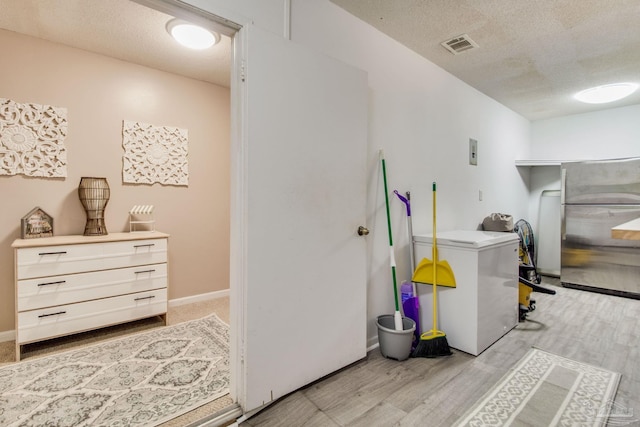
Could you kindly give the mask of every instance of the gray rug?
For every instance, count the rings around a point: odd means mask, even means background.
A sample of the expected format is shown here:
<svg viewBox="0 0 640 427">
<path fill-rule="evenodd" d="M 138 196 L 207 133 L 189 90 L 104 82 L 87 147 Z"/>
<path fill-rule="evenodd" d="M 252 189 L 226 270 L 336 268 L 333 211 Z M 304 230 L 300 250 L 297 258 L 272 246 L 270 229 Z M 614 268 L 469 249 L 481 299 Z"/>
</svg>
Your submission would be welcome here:
<svg viewBox="0 0 640 427">
<path fill-rule="evenodd" d="M 583 426 L 600 426 L 605 425 L 610 414 L 616 412 L 614 400 L 620 378 L 620 374 L 552 354 L 533 348 L 487 393 L 457 422 L 456 426 Z M 617 417 L 623 415 L 618 410 Z"/>
<path fill-rule="evenodd" d="M 154 426 L 187 412 L 227 394 L 229 385 L 229 327 L 214 315 L 201 319 L 164 327 L 74 350 L 13 364 L 0 368 L 0 426 Z"/>
</svg>

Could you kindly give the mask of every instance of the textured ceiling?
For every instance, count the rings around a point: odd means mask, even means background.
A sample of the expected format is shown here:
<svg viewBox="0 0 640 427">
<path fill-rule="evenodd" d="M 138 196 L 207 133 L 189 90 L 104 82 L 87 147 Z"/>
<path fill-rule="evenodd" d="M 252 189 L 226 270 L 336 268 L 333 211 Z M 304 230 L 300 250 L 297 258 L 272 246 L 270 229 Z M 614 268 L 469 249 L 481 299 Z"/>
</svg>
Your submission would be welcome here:
<svg viewBox="0 0 640 427">
<path fill-rule="evenodd" d="M 146 7 L 128 0 L 0 0 L 0 28 L 32 36 L 102 54 L 126 61 L 228 87 L 230 82 L 231 39 L 223 35 L 219 44 L 207 50 L 200 51 L 187 49 L 177 44 L 165 30 L 166 23 L 174 17 Z"/>
<path fill-rule="evenodd" d="M 572 97 L 575 92 L 593 86 L 623 81 L 640 82 L 640 0 L 331 0 L 331 1 L 482 92 L 531 120 L 540 119 L 640 103 L 640 91 L 625 100 L 605 105 L 590 105 L 578 103 Z M 457 55 L 450 54 L 440 43 L 465 33 L 480 47 Z"/>
<path fill-rule="evenodd" d="M 640 91 L 623 101 L 605 105 L 580 104 L 571 97 L 576 91 L 592 86 L 620 81 L 640 82 L 640 0 L 330 0 L 487 95 L 532 120 L 540 119 L 640 103 Z M 228 87 L 230 79 L 231 39 L 224 35 L 220 44 L 207 51 L 194 51 L 179 47 L 163 29 L 170 16 L 128 0 L 0 0 L 0 28 L 26 34 L 147 66 Z M 439 43 L 462 34 L 466 34 L 480 46 L 459 55 L 451 55 Z"/>
</svg>

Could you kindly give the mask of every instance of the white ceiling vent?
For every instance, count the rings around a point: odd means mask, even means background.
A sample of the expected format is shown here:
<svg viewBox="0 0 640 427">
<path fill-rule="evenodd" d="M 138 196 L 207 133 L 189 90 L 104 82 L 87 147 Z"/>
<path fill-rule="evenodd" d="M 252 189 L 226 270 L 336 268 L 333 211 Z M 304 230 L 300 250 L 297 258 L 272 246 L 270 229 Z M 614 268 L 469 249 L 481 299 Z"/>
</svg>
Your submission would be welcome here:
<svg viewBox="0 0 640 427">
<path fill-rule="evenodd" d="M 463 34 L 446 41 L 440 44 L 453 54 L 456 55 L 474 48 L 478 48 L 478 45 L 472 40 L 471 40 L 467 34 Z"/>
</svg>

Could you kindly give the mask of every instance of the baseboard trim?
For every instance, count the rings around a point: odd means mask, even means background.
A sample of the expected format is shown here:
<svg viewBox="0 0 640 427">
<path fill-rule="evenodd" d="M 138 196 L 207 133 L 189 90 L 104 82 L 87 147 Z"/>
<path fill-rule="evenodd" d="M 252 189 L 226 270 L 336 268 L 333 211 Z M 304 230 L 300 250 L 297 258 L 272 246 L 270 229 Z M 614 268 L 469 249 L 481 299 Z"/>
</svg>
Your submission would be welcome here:
<svg viewBox="0 0 640 427">
<path fill-rule="evenodd" d="M 0 332 L 0 342 L 5 342 L 15 340 L 15 330 L 10 330 L 8 331 L 4 331 Z"/>
<path fill-rule="evenodd" d="M 201 294 L 180 298 L 169 300 L 169 307 L 174 307 L 197 302 L 206 301 L 214 299 L 228 297 L 230 293 L 229 289 L 217 291 Z"/>
</svg>

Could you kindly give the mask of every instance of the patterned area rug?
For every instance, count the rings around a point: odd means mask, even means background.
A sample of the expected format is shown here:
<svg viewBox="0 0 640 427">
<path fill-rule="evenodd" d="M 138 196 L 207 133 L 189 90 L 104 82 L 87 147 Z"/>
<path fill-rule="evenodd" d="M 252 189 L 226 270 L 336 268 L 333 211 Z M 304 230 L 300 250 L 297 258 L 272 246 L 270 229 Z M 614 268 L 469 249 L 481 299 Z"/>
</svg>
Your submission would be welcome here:
<svg viewBox="0 0 640 427">
<path fill-rule="evenodd" d="M 620 379 L 620 374 L 552 354 L 533 348 L 510 371 L 457 422 L 456 426 L 604 426 L 610 414 L 616 411 L 613 402 Z"/>
<path fill-rule="evenodd" d="M 0 368 L 0 426 L 155 426 L 216 399 L 228 393 L 229 379 L 229 326 L 213 315 L 206 318 L 164 327 L 66 352 L 13 364 Z"/>
</svg>

